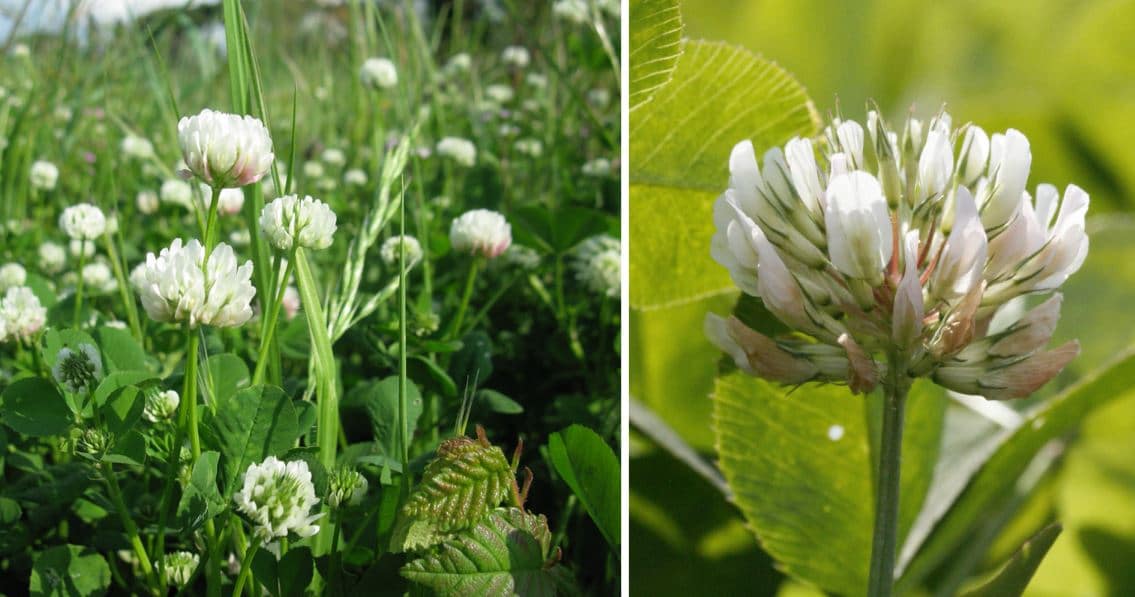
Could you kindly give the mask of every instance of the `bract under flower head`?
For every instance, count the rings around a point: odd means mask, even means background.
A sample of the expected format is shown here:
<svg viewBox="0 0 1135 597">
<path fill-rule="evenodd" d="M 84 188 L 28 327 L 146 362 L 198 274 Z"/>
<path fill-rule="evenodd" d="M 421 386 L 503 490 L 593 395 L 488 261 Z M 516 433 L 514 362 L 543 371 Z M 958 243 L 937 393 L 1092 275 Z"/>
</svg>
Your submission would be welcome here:
<svg viewBox="0 0 1135 597">
<path fill-rule="evenodd" d="M 1075 343 L 1045 352 L 1060 308 L 1056 297 L 1000 332 L 990 332 L 990 319 L 1004 303 L 1023 294 L 1056 290 L 1083 263 L 1089 246 L 1084 224 L 1089 195 L 1070 184 L 1061 197 L 1054 186 L 1039 185 L 1035 202 L 1026 190 L 1031 155 L 1027 138 L 1015 129 L 989 136 L 973 124 L 954 129 L 949 114 L 941 113 L 927 123 L 911 118 L 897 136 L 875 112 L 869 112 L 866 126 L 836 118 L 826 129 L 820 156 L 811 140 L 796 138 L 758 158 L 750 141 L 739 142 L 730 157 L 730 186 L 715 204 L 712 257 L 728 269 L 739 289 L 761 299 L 772 313 L 796 332 L 774 340 L 747 328 L 739 320 L 707 319 L 709 337 L 746 371 L 788 384 L 811 380 L 844 381 L 856 392 L 869 392 L 888 367 L 901 367 L 913 377 L 930 377 L 949 388 L 994 399 L 1023 397 L 1053 377 L 1079 350 Z"/>
</svg>

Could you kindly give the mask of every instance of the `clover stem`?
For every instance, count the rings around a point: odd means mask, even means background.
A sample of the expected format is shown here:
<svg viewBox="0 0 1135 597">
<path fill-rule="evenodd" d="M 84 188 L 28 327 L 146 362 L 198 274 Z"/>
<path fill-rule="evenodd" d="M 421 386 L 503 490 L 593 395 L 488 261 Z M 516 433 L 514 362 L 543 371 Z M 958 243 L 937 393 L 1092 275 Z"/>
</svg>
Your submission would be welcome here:
<svg viewBox="0 0 1135 597">
<path fill-rule="evenodd" d="M 251 564 L 254 556 L 259 547 L 259 541 L 253 538 L 243 558 L 241 568 L 240 574 L 237 580 L 232 593 L 233 597 L 238 597 L 242 594 L 243 588 L 248 579 L 251 574 Z"/>
<path fill-rule="evenodd" d="M 84 283 L 83 272 L 86 262 L 86 243 L 91 242 L 93 247 L 93 241 L 88 241 L 84 239 L 80 241 L 80 252 L 78 268 L 78 277 L 75 298 L 73 317 L 73 327 L 79 328 L 80 320 L 81 308 L 83 300 Z"/>
<path fill-rule="evenodd" d="M 467 275 L 461 300 L 454 318 L 446 335 L 447 339 L 453 339 L 459 337 L 463 320 L 471 298 L 477 275 L 481 265 L 481 259 L 475 257 L 471 263 Z"/>
<path fill-rule="evenodd" d="M 277 286 L 277 291 L 274 300 L 266 306 L 265 319 L 265 325 L 252 382 L 253 386 L 260 384 L 264 378 L 269 357 L 269 349 L 274 343 L 274 336 L 283 297 L 287 287 L 287 282 L 292 272 L 293 264 L 290 260 L 285 269 L 284 276 Z"/>
<path fill-rule="evenodd" d="M 888 374 L 883 383 L 884 395 L 883 421 L 879 454 L 879 464 L 877 481 L 875 518 L 868 591 L 869 597 L 888 597 L 893 593 L 895 557 L 898 540 L 898 526 L 901 456 L 905 402 L 912 380 L 906 375 L 905 360 L 898 350 L 888 359 Z"/>
<path fill-rule="evenodd" d="M 154 583 L 155 587 L 160 586 L 158 579 L 154 577 L 154 571 L 145 548 L 140 539 L 137 527 L 126 506 L 122 496 L 122 490 L 114 474 L 112 466 L 109 462 L 102 462 L 100 468 L 103 476 L 107 483 L 111 500 L 122 522 L 143 573 L 148 582 Z"/>
</svg>

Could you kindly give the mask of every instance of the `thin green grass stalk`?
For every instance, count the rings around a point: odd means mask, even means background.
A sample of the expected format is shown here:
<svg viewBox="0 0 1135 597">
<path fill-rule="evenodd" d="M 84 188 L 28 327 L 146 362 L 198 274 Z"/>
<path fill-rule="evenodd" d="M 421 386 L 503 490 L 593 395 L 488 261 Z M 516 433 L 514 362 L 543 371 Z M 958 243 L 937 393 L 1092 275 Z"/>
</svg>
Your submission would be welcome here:
<svg viewBox="0 0 1135 597">
<path fill-rule="evenodd" d="M 272 360 L 269 356 L 270 348 L 276 346 L 275 332 L 277 327 L 279 314 L 282 304 L 283 296 L 287 287 L 287 280 L 292 275 L 293 265 L 289 260 L 281 282 L 277 283 L 277 291 L 273 300 L 265 306 L 265 325 L 256 366 L 252 380 L 251 385 L 255 386 L 263 382 L 268 363 Z M 278 267 L 273 269 L 278 272 Z"/>
<path fill-rule="evenodd" d="M 131 331 L 137 341 L 142 344 L 145 340 L 142 334 L 140 322 L 135 301 L 126 277 L 120 253 L 117 248 L 117 243 L 121 241 L 120 232 L 116 232 L 117 239 L 112 239 L 110 234 L 103 235 L 104 247 L 109 257 L 117 283 L 120 297 L 124 306 Z"/>
<path fill-rule="evenodd" d="M 73 327 L 77 329 L 80 327 L 80 318 L 82 302 L 83 302 L 84 280 L 82 273 L 86 263 L 86 243 L 91 242 L 93 246 L 93 241 L 81 240 L 81 248 L 78 267 L 77 271 L 78 275 L 73 314 Z"/>
<path fill-rule="evenodd" d="M 408 344 L 407 339 L 407 294 L 405 249 L 407 245 L 403 241 L 399 245 L 399 378 L 399 401 L 398 405 L 400 452 L 400 461 L 402 465 L 402 479 L 408 479 L 410 475 L 409 466 L 408 398 L 407 391 L 408 382 L 407 365 Z M 405 238 L 405 203 L 403 199 L 400 203 L 400 237 Z"/>
</svg>

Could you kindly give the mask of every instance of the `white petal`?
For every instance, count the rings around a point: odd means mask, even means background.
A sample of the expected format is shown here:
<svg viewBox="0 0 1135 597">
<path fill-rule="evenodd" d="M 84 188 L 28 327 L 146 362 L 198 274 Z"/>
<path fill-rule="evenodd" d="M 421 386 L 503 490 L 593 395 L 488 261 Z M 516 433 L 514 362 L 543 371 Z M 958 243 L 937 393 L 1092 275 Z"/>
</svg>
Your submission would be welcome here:
<svg viewBox="0 0 1135 597">
<path fill-rule="evenodd" d="M 875 285 L 881 282 L 883 270 L 891 258 L 893 250 L 892 226 L 886 201 L 879 183 L 874 176 L 862 171 L 855 171 L 850 173 L 832 177 L 825 195 L 825 221 L 827 230 L 829 255 L 834 266 L 846 275 L 866 280 Z"/>
</svg>

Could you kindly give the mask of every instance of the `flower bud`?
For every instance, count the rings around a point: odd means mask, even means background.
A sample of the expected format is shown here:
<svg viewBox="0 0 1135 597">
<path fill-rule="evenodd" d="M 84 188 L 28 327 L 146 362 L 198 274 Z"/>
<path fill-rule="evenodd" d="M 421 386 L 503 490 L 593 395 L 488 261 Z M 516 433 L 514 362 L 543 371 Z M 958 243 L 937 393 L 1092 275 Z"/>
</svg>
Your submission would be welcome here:
<svg viewBox="0 0 1135 597">
<path fill-rule="evenodd" d="M 52 376 L 59 385 L 69 392 L 84 395 L 100 381 L 103 375 L 103 368 L 100 354 L 97 348 L 91 344 L 81 343 L 74 349 L 67 347 L 60 349 L 55 358 L 55 364 L 52 368 Z"/>
<path fill-rule="evenodd" d="M 185 551 L 176 551 L 165 556 L 165 565 L 163 570 L 164 582 L 169 586 L 177 588 L 183 588 L 189 581 L 199 564 L 199 557 L 197 554 Z"/>
<path fill-rule="evenodd" d="M 158 392 L 151 392 L 146 395 L 146 400 L 143 413 L 144 418 L 151 422 L 157 422 L 172 418 L 176 412 L 180 402 L 179 394 L 173 390 L 165 390 Z"/>
<path fill-rule="evenodd" d="M 818 373 L 817 367 L 805 359 L 796 357 L 778 346 L 772 339 L 748 327 L 735 317 L 731 316 L 726 320 L 711 313 L 706 316 L 704 324 L 705 333 L 712 343 L 732 357 L 738 368 L 753 375 L 757 375 L 776 382 L 788 384 L 797 384 L 813 379 Z"/>
<path fill-rule="evenodd" d="M 311 249 L 325 249 L 331 245 L 336 227 L 336 215 L 327 204 L 308 196 L 301 199 L 296 195 L 287 195 L 274 200 L 264 207 L 260 217 L 260 225 L 267 238 L 277 250 L 288 251 L 295 246 Z"/>
<path fill-rule="evenodd" d="M 362 474 L 348 467 L 338 468 L 328 478 L 328 490 L 326 501 L 331 508 L 336 509 L 343 505 L 356 506 L 361 502 L 368 489 L 368 481 Z"/>
</svg>

